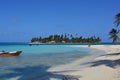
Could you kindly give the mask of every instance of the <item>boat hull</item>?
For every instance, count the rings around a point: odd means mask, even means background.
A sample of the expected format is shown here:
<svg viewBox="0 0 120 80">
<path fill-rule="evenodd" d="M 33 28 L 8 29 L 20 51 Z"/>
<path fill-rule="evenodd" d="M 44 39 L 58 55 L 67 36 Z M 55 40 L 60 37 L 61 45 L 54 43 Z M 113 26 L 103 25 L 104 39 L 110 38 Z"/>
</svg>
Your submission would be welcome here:
<svg viewBox="0 0 120 80">
<path fill-rule="evenodd" d="M 1 53 L 0 56 L 19 56 L 20 55 L 22 51 L 18 51 L 14 52 L 10 52 L 6 53 Z"/>
</svg>

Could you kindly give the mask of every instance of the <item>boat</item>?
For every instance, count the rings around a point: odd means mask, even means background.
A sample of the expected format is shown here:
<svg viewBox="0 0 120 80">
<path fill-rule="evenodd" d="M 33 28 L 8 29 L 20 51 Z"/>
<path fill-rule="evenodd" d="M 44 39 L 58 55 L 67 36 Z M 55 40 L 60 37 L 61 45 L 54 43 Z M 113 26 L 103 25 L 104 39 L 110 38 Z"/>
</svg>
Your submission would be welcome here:
<svg viewBox="0 0 120 80">
<path fill-rule="evenodd" d="M 18 56 L 23 52 L 21 51 L 14 51 L 12 52 L 2 52 L 1 51 L 0 56 Z"/>
</svg>

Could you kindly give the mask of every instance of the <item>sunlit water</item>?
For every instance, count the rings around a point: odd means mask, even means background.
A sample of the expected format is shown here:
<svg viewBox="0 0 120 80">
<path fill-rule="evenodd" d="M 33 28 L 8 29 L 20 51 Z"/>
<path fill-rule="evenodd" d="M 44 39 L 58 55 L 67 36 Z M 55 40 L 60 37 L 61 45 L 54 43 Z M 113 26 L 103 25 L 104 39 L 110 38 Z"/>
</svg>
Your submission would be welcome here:
<svg viewBox="0 0 120 80">
<path fill-rule="evenodd" d="M 78 59 L 79 57 L 79 59 L 85 56 L 89 55 L 89 54 L 92 50 L 88 48 L 83 48 L 73 47 L 77 45 L 34 45 L 30 46 L 25 44 L 26 45 L 21 44 L 23 45 L 18 44 L 14 45 L 10 44 L 5 44 L 0 45 L 0 50 L 11 51 L 19 51 L 19 50 L 23 51 L 20 56 L 8 57 L 0 57 L 0 80 L 38 80 L 36 79 L 45 76 L 47 74 L 47 70 L 51 67 L 56 66 L 63 64 L 69 63 Z"/>
</svg>

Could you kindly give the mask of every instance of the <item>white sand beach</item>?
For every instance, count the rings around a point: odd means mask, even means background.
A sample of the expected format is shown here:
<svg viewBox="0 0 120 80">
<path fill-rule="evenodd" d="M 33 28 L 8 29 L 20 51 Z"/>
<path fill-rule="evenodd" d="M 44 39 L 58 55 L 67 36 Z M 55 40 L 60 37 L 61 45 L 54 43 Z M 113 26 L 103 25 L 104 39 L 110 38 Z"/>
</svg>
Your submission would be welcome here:
<svg viewBox="0 0 120 80">
<path fill-rule="evenodd" d="M 120 76 L 119 78 L 120 72 L 120 45 L 93 45 L 89 48 L 92 48 L 104 51 L 104 52 L 105 53 L 100 56 L 95 56 L 94 58 L 92 57 L 90 58 L 88 57 L 81 59 L 69 64 L 63 65 L 56 67 L 53 68 L 48 70 L 48 71 L 52 73 L 50 80 L 61 80 L 61 79 L 64 75 L 68 75 L 72 76 L 76 78 L 79 78 L 79 80 L 120 80 Z M 87 46 L 76 46 L 79 47 L 89 47 Z M 97 51 L 96 54 L 98 54 Z"/>
</svg>

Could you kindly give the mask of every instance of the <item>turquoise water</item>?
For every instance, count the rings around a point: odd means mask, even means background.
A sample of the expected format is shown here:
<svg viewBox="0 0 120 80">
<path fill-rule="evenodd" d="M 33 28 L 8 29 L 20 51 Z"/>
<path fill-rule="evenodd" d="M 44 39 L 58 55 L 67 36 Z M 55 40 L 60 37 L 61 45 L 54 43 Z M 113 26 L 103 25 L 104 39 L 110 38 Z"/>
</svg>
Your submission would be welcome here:
<svg viewBox="0 0 120 80">
<path fill-rule="evenodd" d="M 10 51 L 14 51 L 19 50 L 23 51 L 21 55 L 20 56 L 6 57 L 0 57 L 0 80 L 38 80 L 36 79 L 44 76 L 47 75 L 48 72 L 47 71 L 50 67 L 57 66 L 63 64 L 69 63 L 76 60 L 76 59 L 81 58 L 85 56 L 89 55 L 89 54 L 92 50 L 88 48 L 82 48 L 74 47 L 77 45 L 34 45 L 30 46 L 26 44 L 21 44 L 23 45 L 18 44 L 14 45 L 10 44 L 1 44 L 0 46 L 0 50 Z"/>
</svg>

